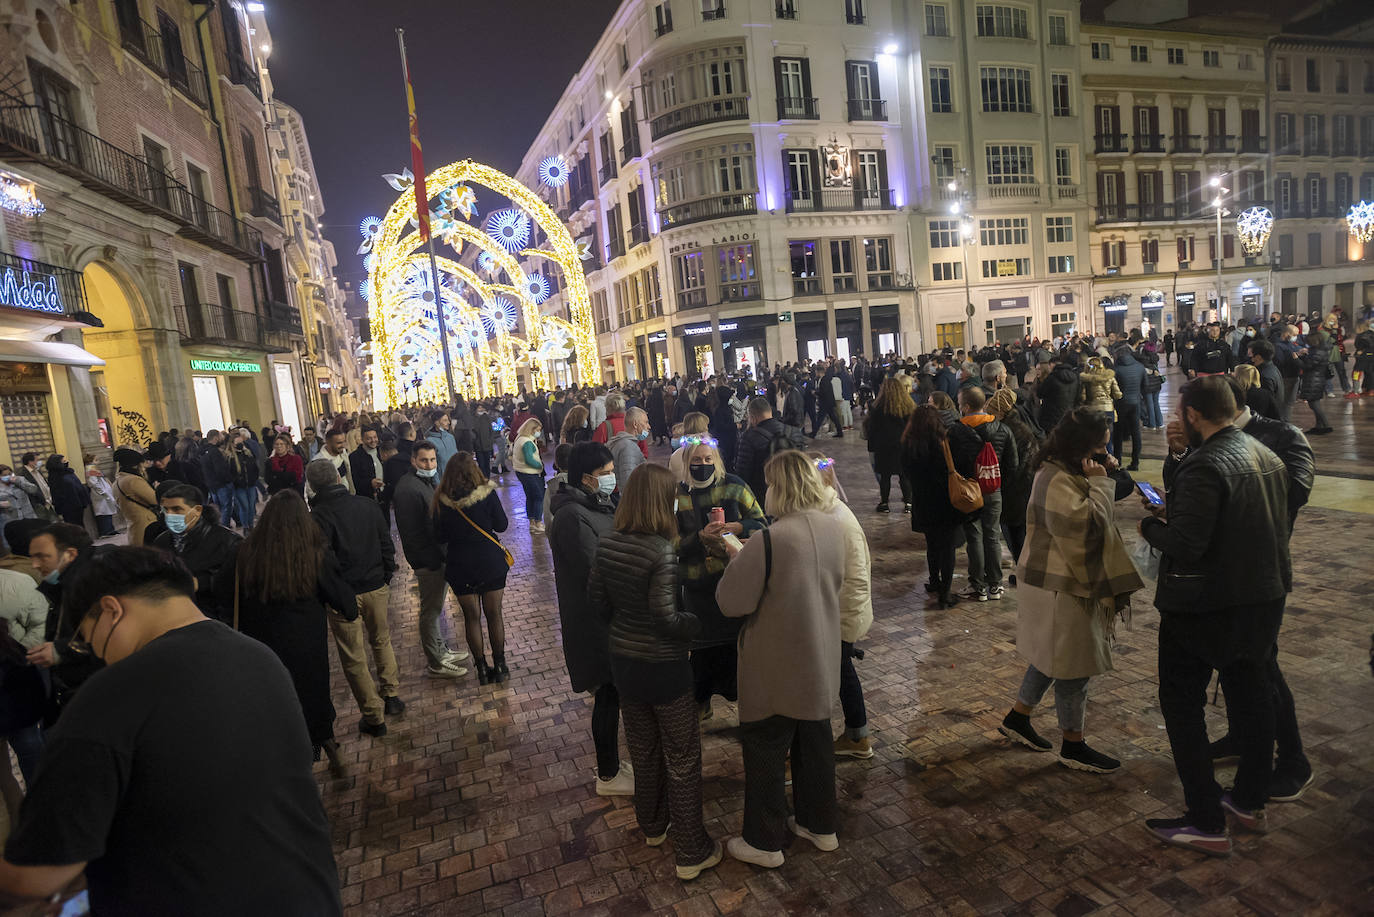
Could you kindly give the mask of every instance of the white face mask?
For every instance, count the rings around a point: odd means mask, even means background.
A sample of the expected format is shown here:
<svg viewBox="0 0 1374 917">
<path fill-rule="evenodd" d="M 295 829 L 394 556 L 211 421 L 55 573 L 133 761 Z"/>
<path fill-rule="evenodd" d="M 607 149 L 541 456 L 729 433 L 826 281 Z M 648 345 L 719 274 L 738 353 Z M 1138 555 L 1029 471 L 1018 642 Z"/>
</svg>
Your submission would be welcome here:
<svg viewBox="0 0 1374 917">
<path fill-rule="evenodd" d="M 597 476 L 598 490 L 602 495 L 610 496 L 615 490 L 617 485 L 616 477 L 614 473 Z"/>
</svg>

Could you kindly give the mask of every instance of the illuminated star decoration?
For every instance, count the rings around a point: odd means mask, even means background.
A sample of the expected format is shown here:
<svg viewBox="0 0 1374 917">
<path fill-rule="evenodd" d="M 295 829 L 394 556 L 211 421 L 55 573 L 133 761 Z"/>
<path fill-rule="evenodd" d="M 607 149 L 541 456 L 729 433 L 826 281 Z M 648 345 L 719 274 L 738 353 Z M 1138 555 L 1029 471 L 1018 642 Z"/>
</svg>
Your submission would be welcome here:
<svg viewBox="0 0 1374 917">
<path fill-rule="evenodd" d="M 383 178 L 394 190 L 403 192 L 411 189 L 414 184 L 414 176 L 409 168 L 405 168 L 401 173 L 389 173 L 382 175 Z"/>
<path fill-rule="evenodd" d="M 488 235 L 509 252 L 517 252 L 528 244 L 530 237 L 530 221 L 524 214 L 514 209 L 504 209 L 490 214 L 485 223 L 484 228 Z"/>
<path fill-rule="evenodd" d="M 441 197 L 441 201 L 446 208 L 462 215 L 464 219 L 472 219 L 476 214 L 476 194 L 467 184 L 459 184 L 445 191 Z"/>
<path fill-rule="evenodd" d="M 479 268 L 485 272 L 489 273 L 493 272 L 496 266 L 495 260 L 491 253 L 487 251 L 482 251 L 477 258 L 477 264 Z"/>
<path fill-rule="evenodd" d="M 39 216 L 47 210 L 39 198 L 33 185 L 13 180 L 7 176 L 0 175 L 0 207 L 27 217 Z"/>
<path fill-rule="evenodd" d="M 1269 237 L 1274 218 L 1272 212 L 1264 207 L 1251 207 L 1238 214 L 1237 227 L 1241 239 L 1243 252 L 1252 256 L 1260 253 Z"/>
<path fill-rule="evenodd" d="M 569 175 L 568 165 L 564 157 L 560 153 L 545 158 L 539 163 L 538 172 L 541 181 L 550 188 L 559 188 L 567 183 Z"/>
<path fill-rule="evenodd" d="M 517 316 L 517 309 L 515 303 L 505 297 L 497 297 L 488 303 L 482 310 L 482 322 L 488 334 L 494 336 L 500 331 L 510 331 L 515 327 Z"/>
<path fill-rule="evenodd" d="M 580 260 L 584 261 L 588 261 L 592 259 L 593 255 L 591 246 L 592 246 L 593 239 L 591 235 L 586 235 L 577 239 L 575 243 L 577 254 Z"/>
<path fill-rule="evenodd" d="M 551 294 L 551 287 L 549 281 L 543 274 L 535 273 L 526 276 L 524 283 L 524 289 L 527 295 L 538 304 L 544 303 Z"/>
<path fill-rule="evenodd" d="M 365 255 L 370 252 L 382 228 L 382 220 L 374 216 L 364 217 L 359 226 L 363 241 L 358 250 L 358 254 Z"/>
<path fill-rule="evenodd" d="M 1350 234 L 1362 243 L 1368 243 L 1374 236 L 1374 203 L 1362 200 L 1351 207 L 1346 218 Z"/>
<path fill-rule="evenodd" d="M 372 296 L 372 285 L 370 279 L 365 279 L 359 284 L 358 291 L 359 296 L 365 301 L 371 302 Z"/>
</svg>

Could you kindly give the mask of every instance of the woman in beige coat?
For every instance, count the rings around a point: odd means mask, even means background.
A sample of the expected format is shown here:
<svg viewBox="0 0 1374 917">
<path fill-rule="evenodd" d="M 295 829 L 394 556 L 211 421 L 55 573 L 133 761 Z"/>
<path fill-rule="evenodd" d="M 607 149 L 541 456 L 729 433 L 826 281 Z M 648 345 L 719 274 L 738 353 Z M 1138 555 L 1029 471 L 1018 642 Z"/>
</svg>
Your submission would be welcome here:
<svg viewBox="0 0 1374 917">
<path fill-rule="evenodd" d="M 157 517 L 157 503 L 154 489 L 143 474 L 144 458 L 143 454 L 134 449 L 120 448 L 113 455 L 118 468 L 114 490 L 119 510 L 129 524 L 127 532 L 128 546 L 143 546 L 143 532 Z"/>
<path fill-rule="evenodd" d="M 841 609 L 847 569 L 846 542 L 842 523 L 830 511 L 834 495 L 823 483 L 813 461 L 800 451 L 790 450 L 776 454 L 765 466 L 766 510 L 776 521 L 733 553 L 716 589 L 716 600 L 724 616 L 745 619 L 738 641 L 738 699 L 746 783 L 742 837 L 732 838 L 726 848 L 735 859 L 770 868 L 781 866 L 788 829 L 826 852 L 838 848 L 835 776 L 830 720 L 833 701 L 840 688 Z M 785 790 L 785 770 L 790 751 L 795 818 L 788 818 Z"/>
<path fill-rule="evenodd" d="M 1014 706 L 998 730 L 1007 737 L 1036 751 L 1050 751 L 1053 744 L 1036 733 L 1028 717 L 1052 684 L 1062 737 L 1059 761 L 1069 768 L 1105 774 L 1120 768 L 1120 762 L 1087 746 L 1083 732 L 1087 687 L 1090 677 L 1110 670 L 1114 619 L 1128 609 L 1129 595 L 1143 586 L 1114 522 L 1115 482 L 1091 456 L 1105 451 L 1111 425 L 1102 413 L 1080 407 L 1062 420 L 1041 449 L 1028 507 L 1026 541 L 1017 566 L 1018 586 L 1017 650 L 1029 663 Z"/>
</svg>

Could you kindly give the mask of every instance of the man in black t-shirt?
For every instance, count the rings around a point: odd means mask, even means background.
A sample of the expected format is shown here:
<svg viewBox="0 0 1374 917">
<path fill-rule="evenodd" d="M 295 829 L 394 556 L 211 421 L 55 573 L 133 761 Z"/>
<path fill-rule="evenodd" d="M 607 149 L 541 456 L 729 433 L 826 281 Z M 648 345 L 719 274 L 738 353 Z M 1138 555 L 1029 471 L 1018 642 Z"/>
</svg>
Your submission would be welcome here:
<svg viewBox="0 0 1374 917">
<path fill-rule="evenodd" d="M 68 648 L 105 661 L 48 734 L 43 758 L 0 862 L 0 898 L 37 899 L 57 893 L 85 870 L 93 913 L 108 915 L 174 914 L 207 917 L 339 915 L 341 907 L 329 827 L 311 771 L 311 745 L 290 677 L 272 650 L 206 617 L 195 607 L 193 578 L 180 562 L 152 548 L 118 547 L 96 556 L 64 590 L 64 614 L 79 624 Z"/>
</svg>

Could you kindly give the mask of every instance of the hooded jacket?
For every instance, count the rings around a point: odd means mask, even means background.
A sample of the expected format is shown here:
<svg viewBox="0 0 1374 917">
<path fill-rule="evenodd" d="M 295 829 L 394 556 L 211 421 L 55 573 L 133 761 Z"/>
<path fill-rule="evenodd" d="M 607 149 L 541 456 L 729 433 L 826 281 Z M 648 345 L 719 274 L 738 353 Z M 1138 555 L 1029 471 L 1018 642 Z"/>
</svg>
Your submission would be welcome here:
<svg viewBox="0 0 1374 917">
<path fill-rule="evenodd" d="M 1091 410 L 1107 414 L 1115 418 L 1114 402 L 1122 398 L 1122 392 L 1115 375 L 1112 371 L 1101 367 L 1094 368 L 1090 366 L 1080 373 L 1081 390 L 1080 395 L 1080 402 Z"/>
</svg>

